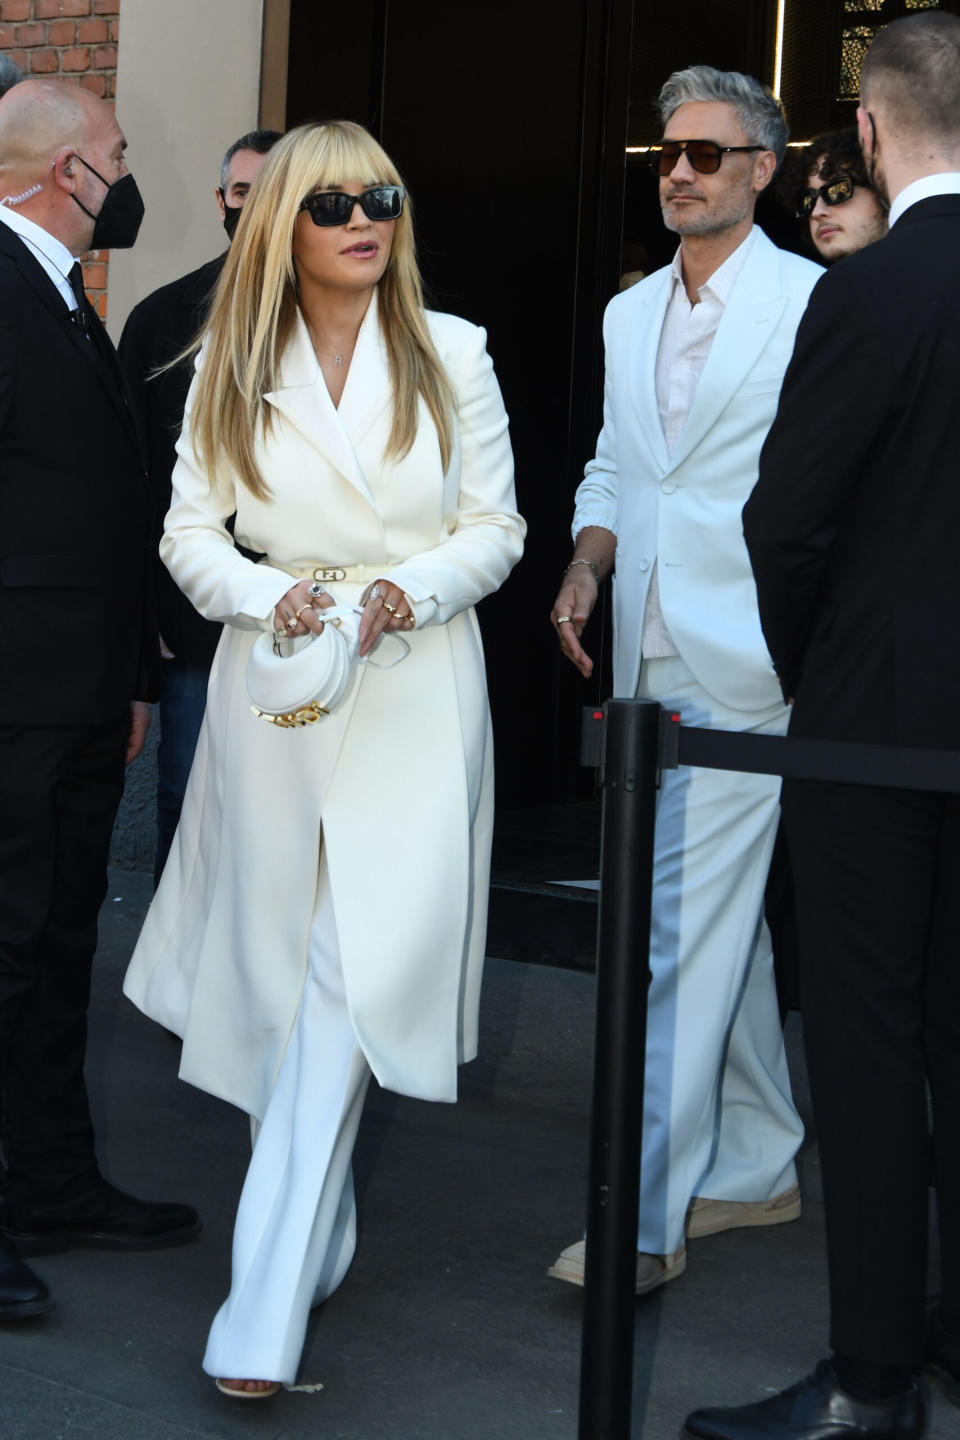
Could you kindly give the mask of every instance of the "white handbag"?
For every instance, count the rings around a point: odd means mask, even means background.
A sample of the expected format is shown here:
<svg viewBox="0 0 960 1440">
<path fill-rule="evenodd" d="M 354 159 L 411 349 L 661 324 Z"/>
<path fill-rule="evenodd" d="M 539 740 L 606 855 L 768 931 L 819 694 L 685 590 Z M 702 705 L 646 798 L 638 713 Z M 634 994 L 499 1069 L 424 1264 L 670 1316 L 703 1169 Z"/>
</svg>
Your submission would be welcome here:
<svg viewBox="0 0 960 1440">
<path fill-rule="evenodd" d="M 387 666 L 366 656 L 362 661 L 357 658 L 360 606 L 336 605 L 315 612 L 324 622 L 323 631 L 285 639 L 266 631 L 257 637 L 251 650 L 245 674 L 245 689 L 253 711 L 258 717 L 282 728 L 296 728 L 311 725 L 337 707 L 347 690 L 353 665 L 369 663 L 381 669 L 391 668 L 409 653 L 409 646 L 400 635 L 381 635 L 374 649 L 378 652 L 385 642 L 396 641 L 402 652 Z"/>
</svg>

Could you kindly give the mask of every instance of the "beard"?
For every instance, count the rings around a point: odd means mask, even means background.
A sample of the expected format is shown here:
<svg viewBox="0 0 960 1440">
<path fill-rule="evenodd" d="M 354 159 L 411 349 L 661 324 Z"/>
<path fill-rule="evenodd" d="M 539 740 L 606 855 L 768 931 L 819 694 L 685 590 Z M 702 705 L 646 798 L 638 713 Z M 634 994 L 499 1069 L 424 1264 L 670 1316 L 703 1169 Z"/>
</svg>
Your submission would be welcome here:
<svg viewBox="0 0 960 1440">
<path fill-rule="evenodd" d="M 882 205 L 888 210 L 890 206 L 890 196 L 882 161 L 881 157 L 874 151 L 869 172 L 876 194 Z"/>
<path fill-rule="evenodd" d="M 872 114 L 870 115 L 872 142 L 869 156 L 867 155 L 861 135 L 860 147 L 862 156 L 868 177 L 881 204 L 888 210 L 890 206 L 890 197 L 881 155 L 876 136 L 876 129 Z"/>
<path fill-rule="evenodd" d="M 702 195 L 696 188 L 680 186 L 668 188 L 661 197 L 660 202 L 664 225 L 668 230 L 681 236 L 704 236 L 721 233 L 735 227 L 752 214 L 755 196 L 751 188 L 738 186 L 712 196 Z M 673 197 L 694 196 L 694 203 L 689 206 L 682 206 L 677 213 L 671 214 L 671 202 Z"/>
</svg>

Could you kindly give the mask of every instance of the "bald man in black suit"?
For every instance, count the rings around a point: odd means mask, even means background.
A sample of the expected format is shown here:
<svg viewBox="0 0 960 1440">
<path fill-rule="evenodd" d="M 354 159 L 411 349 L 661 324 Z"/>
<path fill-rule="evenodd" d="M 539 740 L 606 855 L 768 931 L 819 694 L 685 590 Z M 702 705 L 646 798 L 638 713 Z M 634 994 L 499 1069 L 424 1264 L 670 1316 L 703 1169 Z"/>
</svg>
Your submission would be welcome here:
<svg viewBox="0 0 960 1440">
<path fill-rule="evenodd" d="M 0 1072 L 4 1174 L 0 1234 L 0 1319 L 19 1319 L 51 1308 L 47 1287 L 19 1257 L 79 1245 L 132 1250 L 174 1243 L 198 1233 L 199 1219 L 191 1207 L 139 1201 L 110 1185 L 100 1174 L 83 1074 L 89 989 L 98 910 L 105 895 L 108 844 L 123 784 L 124 765 L 143 745 L 159 665 L 152 594 L 149 513 L 142 459 L 114 350 L 84 294 L 78 257 L 89 249 L 132 245 L 144 209 L 124 158 L 125 140 L 111 108 L 69 81 L 24 80 L 0 99 L 0 674 Z"/>
</svg>

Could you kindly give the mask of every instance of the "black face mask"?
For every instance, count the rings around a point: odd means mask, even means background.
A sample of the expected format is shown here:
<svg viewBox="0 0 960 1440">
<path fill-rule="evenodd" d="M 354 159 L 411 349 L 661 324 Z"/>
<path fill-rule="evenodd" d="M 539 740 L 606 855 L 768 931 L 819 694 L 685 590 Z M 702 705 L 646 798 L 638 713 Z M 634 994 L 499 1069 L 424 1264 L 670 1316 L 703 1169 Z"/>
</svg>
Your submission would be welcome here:
<svg viewBox="0 0 960 1440">
<path fill-rule="evenodd" d="M 223 226 L 230 241 L 234 238 L 242 210 L 242 206 L 235 207 L 227 204 L 222 188 L 219 192 L 224 210 Z"/>
<path fill-rule="evenodd" d="M 145 211 L 145 207 L 136 182 L 132 174 L 125 175 L 113 183 L 109 182 L 78 154 L 77 158 L 108 188 L 99 212 L 95 215 L 74 195 L 74 199 L 80 207 L 95 223 L 89 249 L 131 248 L 135 243 Z"/>
</svg>

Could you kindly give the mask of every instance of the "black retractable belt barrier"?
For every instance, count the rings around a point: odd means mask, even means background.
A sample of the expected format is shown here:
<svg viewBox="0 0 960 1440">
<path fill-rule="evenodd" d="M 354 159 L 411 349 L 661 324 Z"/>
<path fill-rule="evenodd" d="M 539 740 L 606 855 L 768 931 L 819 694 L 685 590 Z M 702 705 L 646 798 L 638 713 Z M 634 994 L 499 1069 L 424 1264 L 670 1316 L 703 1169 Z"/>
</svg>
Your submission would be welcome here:
<svg viewBox="0 0 960 1440">
<path fill-rule="evenodd" d="M 584 711 L 581 759 L 584 765 L 602 764 L 603 809 L 597 951 L 597 1004 L 578 1440 L 630 1440 L 631 1426 L 637 1217 L 642 1135 L 643 1074 L 645 1062 L 656 791 L 660 769 L 682 765 L 894 788 L 960 793 L 960 752 L 714 731 L 681 725 L 680 717 L 651 702 L 611 700 L 603 708 Z"/>
<path fill-rule="evenodd" d="M 716 731 L 682 725 L 676 716 L 665 711 L 661 737 L 660 767 L 684 765 L 795 778 L 913 790 L 960 793 L 960 752 L 836 741 Z"/>
</svg>

